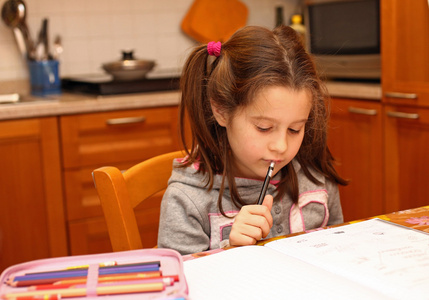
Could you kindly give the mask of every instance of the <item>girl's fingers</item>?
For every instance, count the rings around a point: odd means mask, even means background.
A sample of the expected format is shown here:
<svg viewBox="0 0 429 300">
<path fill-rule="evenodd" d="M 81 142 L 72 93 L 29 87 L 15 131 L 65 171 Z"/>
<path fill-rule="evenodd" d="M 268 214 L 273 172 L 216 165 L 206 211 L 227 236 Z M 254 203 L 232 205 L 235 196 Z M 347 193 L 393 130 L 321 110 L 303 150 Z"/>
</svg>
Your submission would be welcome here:
<svg viewBox="0 0 429 300">
<path fill-rule="evenodd" d="M 231 230 L 231 232 L 229 238 L 229 243 L 231 246 L 235 246 L 254 245 L 257 241 L 257 239 L 248 235 L 242 233 L 238 231 Z"/>
<path fill-rule="evenodd" d="M 268 211 L 265 215 L 266 218 L 270 225 L 270 229 L 272 227 L 273 223 L 272 214 L 271 216 L 271 211 L 273 203 L 273 196 L 271 195 L 266 195 L 262 204 L 262 206 L 263 206 L 267 207 Z"/>
<path fill-rule="evenodd" d="M 258 239 L 258 240 L 263 237 L 267 236 L 272 226 L 269 221 L 268 221 L 266 217 L 257 215 L 254 215 L 245 221 L 248 221 L 244 224 L 247 225 L 249 235 Z"/>
<path fill-rule="evenodd" d="M 255 244 L 259 239 L 266 237 L 269 233 L 273 223 L 272 217 L 270 211 L 272 204 L 272 196 L 266 196 L 263 205 L 254 205 L 244 206 L 236 217 L 231 230 L 230 237 L 230 244 L 234 246 Z"/>
</svg>

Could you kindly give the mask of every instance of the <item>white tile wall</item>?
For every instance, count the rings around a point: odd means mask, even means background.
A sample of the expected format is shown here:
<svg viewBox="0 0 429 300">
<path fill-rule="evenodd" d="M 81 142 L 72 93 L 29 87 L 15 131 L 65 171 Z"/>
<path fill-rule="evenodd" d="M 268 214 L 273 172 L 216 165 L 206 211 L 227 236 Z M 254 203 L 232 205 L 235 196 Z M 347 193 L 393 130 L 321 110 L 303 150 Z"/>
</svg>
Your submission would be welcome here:
<svg viewBox="0 0 429 300">
<path fill-rule="evenodd" d="M 63 43 L 64 51 L 60 59 L 60 76 L 66 76 L 99 73 L 103 73 L 101 64 L 121 59 L 121 50 L 133 49 L 136 58 L 157 60 L 157 70 L 176 69 L 181 67 L 189 49 L 196 43 L 181 31 L 180 26 L 182 20 L 194 0 L 25 0 L 27 7 L 27 20 L 32 37 L 36 39 L 43 18 L 49 18 L 49 35 L 51 43 L 56 35 L 61 35 Z M 26 65 L 19 53 L 12 31 L 1 20 L 0 25 L 0 81 L 5 81 L 29 78 Z M 299 0 L 242 0 L 249 9 L 248 25 L 263 25 L 270 28 L 274 27 L 275 11 L 274 6 L 280 5 L 284 6 L 285 20 L 293 13 L 299 10 Z M 2 0 L 1 5 L 7 0 Z"/>
</svg>

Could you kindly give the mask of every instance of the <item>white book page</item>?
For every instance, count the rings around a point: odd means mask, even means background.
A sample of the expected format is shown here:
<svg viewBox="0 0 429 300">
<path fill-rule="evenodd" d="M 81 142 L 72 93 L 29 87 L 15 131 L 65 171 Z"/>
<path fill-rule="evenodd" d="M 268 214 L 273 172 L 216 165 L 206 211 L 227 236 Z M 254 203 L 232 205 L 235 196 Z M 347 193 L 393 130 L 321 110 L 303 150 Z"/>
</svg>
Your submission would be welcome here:
<svg viewBox="0 0 429 300">
<path fill-rule="evenodd" d="M 232 249 L 200 258 L 184 262 L 184 270 L 189 289 L 189 300 L 195 300 L 244 299 L 248 300 L 255 299 L 340 299 L 367 299 L 387 299 L 377 292 L 358 285 L 348 280 L 266 247 L 258 246 L 246 246 Z"/>
<path fill-rule="evenodd" d="M 429 235 L 424 233 L 377 219 L 314 232 L 289 238 L 274 241 L 267 244 L 265 246 L 310 263 L 366 286 L 377 289 L 392 299 L 419 299 L 428 297 L 429 293 Z"/>
</svg>

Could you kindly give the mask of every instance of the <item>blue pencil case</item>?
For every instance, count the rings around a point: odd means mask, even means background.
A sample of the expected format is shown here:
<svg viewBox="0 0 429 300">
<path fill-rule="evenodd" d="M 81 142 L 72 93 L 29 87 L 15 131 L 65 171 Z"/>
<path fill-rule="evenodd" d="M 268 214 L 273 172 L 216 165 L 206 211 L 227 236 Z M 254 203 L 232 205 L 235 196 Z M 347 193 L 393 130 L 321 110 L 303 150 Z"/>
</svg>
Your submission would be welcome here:
<svg viewBox="0 0 429 300">
<path fill-rule="evenodd" d="M 83 267 L 86 271 L 84 284 L 71 285 L 70 288 L 74 288 L 76 292 L 84 290 L 84 295 L 68 296 L 64 296 L 61 298 L 80 299 L 99 299 L 102 297 L 112 299 L 188 299 L 188 288 L 185 276 L 183 270 L 183 262 L 182 257 L 176 250 L 157 248 L 159 249 L 147 249 L 97 254 L 41 259 L 14 265 L 4 270 L 0 277 L 0 299 L 13 299 L 14 294 L 19 293 L 26 293 L 30 292 L 35 295 L 34 299 L 59 299 L 61 297 L 53 296 L 49 298 L 46 295 L 51 293 L 41 290 L 34 294 L 34 285 L 31 289 L 27 286 L 18 286 L 11 284 L 12 279 L 22 278 L 25 274 L 32 273 L 36 273 L 44 275 L 55 270 L 69 270 L 78 266 Z M 155 261 L 160 263 L 159 271 L 162 273 L 162 278 L 167 278 L 172 281 L 163 287 L 162 290 L 151 290 L 142 292 L 142 286 L 150 286 L 145 282 L 151 282 L 158 281 L 159 279 L 132 281 L 127 280 L 120 283 L 105 283 L 100 279 L 104 276 L 112 276 L 105 272 L 111 267 L 105 268 L 99 267 L 105 263 L 109 263 L 114 262 L 121 270 L 128 266 L 139 265 Z M 77 280 L 82 279 L 81 269 L 77 270 L 67 274 L 80 274 Z M 121 288 L 125 288 L 124 292 L 118 292 L 118 284 Z M 67 288 L 60 284 L 58 286 L 62 289 Z M 136 273 L 131 273 L 130 276 L 137 275 Z M 140 271 L 138 276 L 143 275 Z M 109 290 L 114 290 L 110 294 Z M 170 278 L 176 278 L 172 280 Z"/>
</svg>

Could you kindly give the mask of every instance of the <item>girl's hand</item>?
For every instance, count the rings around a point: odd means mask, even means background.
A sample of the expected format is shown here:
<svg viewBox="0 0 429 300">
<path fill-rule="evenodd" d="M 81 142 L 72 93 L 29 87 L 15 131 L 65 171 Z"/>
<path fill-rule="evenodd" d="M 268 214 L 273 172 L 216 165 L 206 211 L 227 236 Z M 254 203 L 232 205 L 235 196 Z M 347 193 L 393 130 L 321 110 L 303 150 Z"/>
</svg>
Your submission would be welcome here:
<svg viewBox="0 0 429 300">
<path fill-rule="evenodd" d="M 273 225 L 273 219 L 271 214 L 271 210 L 273 202 L 273 197 L 270 195 L 266 195 L 262 204 L 263 205 L 249 205 L 243 206 L 237 215 L 233 224 L 229 238 L 229 242 L 231 246 L 235 246 L 252 245 L 269 234 L 270 230 Z"/>
</svg>

